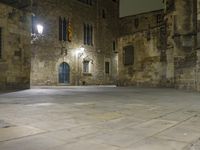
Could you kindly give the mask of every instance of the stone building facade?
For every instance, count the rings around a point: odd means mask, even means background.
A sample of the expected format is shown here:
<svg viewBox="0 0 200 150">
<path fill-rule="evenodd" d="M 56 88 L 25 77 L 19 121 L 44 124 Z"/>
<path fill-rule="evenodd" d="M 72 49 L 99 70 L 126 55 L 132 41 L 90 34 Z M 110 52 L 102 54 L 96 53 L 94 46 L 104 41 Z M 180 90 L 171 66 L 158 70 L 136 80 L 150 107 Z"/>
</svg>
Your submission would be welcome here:
<svg viewBox="0 0 200 150">
<path fill-rule="evenodd" d="M 0 2 L 0 31 L 1 35 L 0 72 L 0 88 L 27 88 L 31 85 L 91 85 L 114 84 L 125 86 L 132 85 L 158 87 L 174 87 L 200 91 L 200 0 L 164 0 L 165 5 L 165 9 L 145 13 L 127 17 L 119 18 L 119 0 L 43 0 L 30 0 L 32 1 L 21 0 L 13 5 L 12 0 L 0 0 L 3 2 L 12 6 L 5 5 Z M 37 27 L 44 30 L 42 34 L 36 31 Z M 28 4 L 24 3 L 32 2 Z"/>
<path fill-rule="evenodd" d="M 197 44 L 198 46 L 197 37 L 198 32 L 197 29 L 197 0 L 189 0 L 179 1 L 181 0 L 172 1 L 168 0 L 170 1 L 166 1 L 166 7 L 165 11 L 166 15 L 166 19 L 168 30 L 168 46 L 166 51 L 168 60 L 166 64 L 167 64 L 167 73 L 172 75 L 171 76 L 173 85 L 178 88 L 183 88 L 195 90 L 199 90 L 198 87 L 199 84 L 198 75 L 199 70 L 197 65 L 198 59 L 198 49 Z"/>
<path fill-rule="evenodd" d="M 32 11 L 36 17 L 36 22 L 43 24 L 44 28 L 43 36 L 39 36 L 32 42 L 31 77 L 31 85 L 75 85 L 108 84 L 113 84 L 117 77 L 117 55 L 114 50 L 118 34 L 119 0 L 108 0 L 104 1 L 100 0 L 93 0 L 89 1 L 81 0 L 48 0 L 42 1 L 38 0 L 34 0 L 32 6 Z M 59 38 L 59 17 L 62 21 L 66 19 L 68 29 L 71 28 L 71 36 L 61 40 Z M 79 51 L 84 48 L 84 53 Z M 86 31 L 89 27 L 90 31 Z M 67 78 L 63 77 L 67 75 Z"/>
<path fill-rule="evenodd" d="M 30 86 L 30 50 L 31 46 L 30 41 L 30 18 L 30 14 L 13 7 L 0 3 L 0 89 L 22 89 L 29 88 Z"/>
<path fill-rule="evenodd" d="M 119 55 L 119 62 L 118 66 L 119 70 L 119 85 L 135 85 L 156 86 L 161 84 L 162 79 L 164 75 L 163 68 L 163 53 L 164 46 L 163 41 L 163 37 L 165 34 L 164 14 L 163 10 L 154 11 L 146 13 L 133 16 L 125 17 L 120 19 L 120 38 L 118 39 Z"/>
<path fill-rule="evenodd" d="M 200 20 L 199 16 L 200 4 L 199 0 L 165 0 L 165 10 L 156 11 L 134 16 L 122 18 L 120 20 L 120 36 L 118 40 L 119 46 L 119 84 L 124 85 L 143 85 L 162 87 L 174 87 L 200 91 L 200 70 L 199 66 L 200 58 L 199 46 L 200 42 L 199 29 L 199 24 Z M 126 53 L 132 55 L 134 61 L 131 62 L 127 56 L 126 58 Z"/>
</svg>

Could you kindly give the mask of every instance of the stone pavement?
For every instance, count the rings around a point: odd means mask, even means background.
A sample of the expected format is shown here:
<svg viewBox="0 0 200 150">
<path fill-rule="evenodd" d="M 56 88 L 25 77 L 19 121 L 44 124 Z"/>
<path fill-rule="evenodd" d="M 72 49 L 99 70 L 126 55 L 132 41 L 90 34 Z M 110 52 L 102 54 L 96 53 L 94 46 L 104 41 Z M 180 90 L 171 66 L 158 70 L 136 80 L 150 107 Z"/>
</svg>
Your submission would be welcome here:
<svg viewBox="0 0 200 150">
<path fill-rule="evenodd" d="M 40 89 L 34 89 L 9 93 L 0 94 L 0 150 L 200 150 L 200 93 L 181 91 L 170 89 L 131 88 L 109 87 L 77 87 L 47 88 Z"/>
</svg>

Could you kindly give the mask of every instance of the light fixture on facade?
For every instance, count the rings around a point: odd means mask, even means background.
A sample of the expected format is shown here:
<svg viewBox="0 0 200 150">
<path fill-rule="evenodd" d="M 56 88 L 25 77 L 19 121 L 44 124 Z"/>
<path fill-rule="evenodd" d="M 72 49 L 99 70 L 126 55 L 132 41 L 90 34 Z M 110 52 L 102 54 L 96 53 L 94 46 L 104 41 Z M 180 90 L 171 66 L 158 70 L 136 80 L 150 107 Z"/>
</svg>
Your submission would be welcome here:
<svg viewBox="0 0 200 150">
<path fill-rule="evenodd" d="M 81 46 L 80 51 L 81 52 L 83 53 L 85 50 L 85 48 Z"/>
<path fill-rule="evenodd" d="M 80 61 L 82 56 L 84 56 L 84 53 L 85 49 L 82 45 L 80 48 L 78 48 L 76 52 L 77 56 L 77 85 L 80 85 L 79 81 L 80 82 L 81 73 L 80 70 L 81 70 L 79 64 L 80 66 Z"/>
<path fill-rule="evenodd" d="M 33 28 L 31 36 L 31 39 L 32 37 L 31 42 L 32 44 L 40 38 L 41 38 L 45 35 L 43 35 L 44 27 L 42 24 L 33 24 L 35 23 L 32 24 Z"/>
<path fill-rule="evenodd" d="M 84 54 L 85 48 L 81 46 L 82 47 L 78 48 L 76 52 L 79 57 L 80 57 Z"/>
<path fill-rule="evenodd" d="M 39 34 L 43 34 L 44 27 L 42 26 L 44 25 L 38 24 L 37 24 L 36 28 L 37 26 L 37 30 Z"/>
</svg>

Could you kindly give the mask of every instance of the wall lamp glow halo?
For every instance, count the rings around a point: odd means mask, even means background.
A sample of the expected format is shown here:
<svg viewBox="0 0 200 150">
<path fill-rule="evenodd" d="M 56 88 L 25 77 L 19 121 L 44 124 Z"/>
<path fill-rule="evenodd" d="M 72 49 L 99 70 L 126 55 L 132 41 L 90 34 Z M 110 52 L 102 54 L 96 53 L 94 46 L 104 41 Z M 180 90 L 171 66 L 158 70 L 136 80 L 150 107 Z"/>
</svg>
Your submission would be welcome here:
<svg viewBox="0 0 200 150">
<path fill-rule="evenodd" d="M 37 24 L 37 26 L 36 24 L 37 30 L 39 34 L 43 34 L 44 28 L 45 27 L 41 24 Z"/>
</svg>

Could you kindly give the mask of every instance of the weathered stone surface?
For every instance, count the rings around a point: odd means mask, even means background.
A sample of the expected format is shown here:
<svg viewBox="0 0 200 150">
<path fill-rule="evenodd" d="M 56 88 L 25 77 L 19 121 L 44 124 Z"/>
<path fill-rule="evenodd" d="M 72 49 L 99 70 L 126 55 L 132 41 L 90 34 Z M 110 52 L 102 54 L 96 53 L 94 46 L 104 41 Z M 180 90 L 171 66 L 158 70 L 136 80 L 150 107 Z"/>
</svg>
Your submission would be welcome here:
<svg viewBox="0 0 200 150">
<path fill-rule="evenodd" d="M 118 35 L 118 26 L 119 6 L 118 2 L 108 1 L 97 1 L 91 6 L 80 2 L 76 0 L 71 0 L 61 1 L 56 2 L 52 0 L 47 1 L 35 1 L 34 8 L 34 13 L 44 25 L 44 37 L 37 40 L 33 43 L 32 48 L 32 58 L 31 81 L 31 85 L 59 85 L 59 67 L 62 62 L 68 63 L 70 67 L 70 85 L 85 84 L 112 84 L 115 80 L 117 73 L 117 64 L 116 55 L 112 49 L 112 45 L 113 41 L 117 39 Z M 58 36 L 58 20 L 60 16 L 65 17 L 71 19 L 71 23 L 73 32 L 72 42 L 60 42 Z M 83 41 L 84 23 L 88 23 L 93 25 L 94 31 L 94 44 L 91 46 L 84 45 Z M 89 74 L 83 73 L 83 60 L 89 60 Z M 110 61 L 110 75 L 105 74 L 105 61 Z M 78 56 L 77 52 L 82 45 L 85 49 L 84 55 Z M 105 9 L 105 18 L 102 18 L 102 9 Z M 68 53 L 65 54 L 62 53 L 63 49 Z"/>
<path fill-rule="evenodd" d="M 93 5 L 88 5 L 76 0 L 60 0 L 56 1 L 52 0 L 33 0 L 32 11 L 36 17 L 37 23 L 41 23 L 44 27 L 44 34 L 30 39 L 31 26 L 29 14 L 0 3 L 0 25 L 3 29 L 3 57 L 0 61 L 0 88 L 28 88 L 29 84 L 34 85 L 67 85 L 116 84 L 125 86 L 130 85 L 158 87 L 171 87 L 182 88 L 190 90 L 200 90 L 200 58 L 199 54 L 200 40 L 200 14 L 199 12 L 200 0 L 165 0 L 166 9 L 154 11 L 127 17 L 119 18 L 119 1 L 106 1 L 98 0 L 94 1 Z M 67 42 L 59 41 L 59 17 L 64 17 L 71 20 L 72 33 L 72 42 Z M 59 67 L 63 62 L 68 63 L 70 70 L 69 76 L 70 80 L 68 84 L 59 84 Z M 93 38 L 93 45 L 89 46 L 84 44 L 83 40 L 84 30 L 83 24 L 90 24 L 94 27 Z M 132 58 L 135 62 L 130 65 L 124 65 L 124 47 L 132 45 L 134 48 L 134 55 Z M 89 72 L 83 73 L 83 60 L 89 61 Z M 106 67 L 105 62 L 110 62 L 109 75 L 105 71 Z M 85 50 L 83 54 L 78 54 L 79 49 L 84 46 Z M 25 10 L 30 10 L 28 6 Z M 112 50 L 115 46 L 115 51 Z M 30 62 L 31 64 L 31 72 L 30 69 Z"/>
<path fill-rule="evenodd" d="M 2 58 L 0 58 L 0 89 L 12 89 L 29 88 L 30 86 L 30 29 L 30 23 L 29 14 L 21 11 L 0 3 L 0 26 L 2 29 Z M 23 20 L 19 19 L 21 18 L 25 18 Z"/>
<path fill-rule="evenodd" d="M 164 76 L 162 68 L 163 67 L 161 59 L 161 49 L 159 49 L 160 37 L 160 30 L 163 25 L 163 11 L 161 10 L 145 14 L 137 15 L 132 17 L 128 17 L 122 18 L 120 22 L 121 26 L 120 32 L 120 37 L 118 42 L 119 46 L 119 61 L 118 65 L 119 73 L 119 85 L 133 85 L 154 86 L 158 86 L 162 80 L 162 76 Z M 134 48 L 134 65 L 124 66 L 124 53 L 123 48 L 128 45 L 132 45 Z M 138 19 L 139 22 L 137 28 L 136 26 L 134 20 Z M 157 17 L 160 16 L 161 22 L 157 22 Z"/>
<path fill-rule="evenodd" d="M 191 90 L 199 90 L 200 81 L 199 80 L 199 48 L 199 11 L 199 0 L 174 0 L 176 1 L 169 0 L 165 0 L 166 8 L 164 12 L 161 10 L 133 16 L 120 19 L 120 25 L 119 50 L 119 61 L 118 65 L 119 75 L 119 85 L 137 85 L 160 86 L 181 88 Z M 124 66 L 124 53 L 123 48 L 128 45 L 133 45 L 134 49 L 134 65 Z M 158 22 L 158 15 L 165 17 Z M 136 19 L 139 19 L 139 25 L 136 27 Z"/>
</svg>

